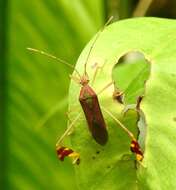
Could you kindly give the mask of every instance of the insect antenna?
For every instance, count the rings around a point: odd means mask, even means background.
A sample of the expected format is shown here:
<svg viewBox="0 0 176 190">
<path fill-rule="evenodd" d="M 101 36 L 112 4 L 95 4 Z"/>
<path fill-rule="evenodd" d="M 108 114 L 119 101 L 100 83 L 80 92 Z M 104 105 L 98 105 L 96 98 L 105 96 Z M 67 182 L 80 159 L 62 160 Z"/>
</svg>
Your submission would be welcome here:
<svg viewBox="0 0 176 190">
<path fill-rule="evenodd" d="M 33 48 L 28 47 L 27 50 L 31 51 L 32 52 L 38 53 L 53 59 L 70 67 L 71 69 L 72 67 L 81 79 L 81 76 L 77 69 L 72 65 L 66 61 L 55 56 L 44 51 Z"/>
<path fill-rule="evenodd" d="M 84 67 L 84 74 L 87 75 L 87 70 L 86 67 L 87 69 L 87 64 L 91 53 L 94 46 L 101 33 L 105 28 L 108 24 L 109 25 L 113 18 L 113 16 L 111 16 L 105 24 L 100 30 L 96 36 L 92 44 L 88 53 Z"/>
</svg>

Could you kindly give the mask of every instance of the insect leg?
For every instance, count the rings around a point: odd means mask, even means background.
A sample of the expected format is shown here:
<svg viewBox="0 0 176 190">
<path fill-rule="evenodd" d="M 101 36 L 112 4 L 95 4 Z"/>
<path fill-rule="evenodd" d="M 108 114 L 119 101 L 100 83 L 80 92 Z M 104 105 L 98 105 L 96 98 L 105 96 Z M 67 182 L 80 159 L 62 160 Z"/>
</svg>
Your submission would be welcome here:
<svg viewBox="0 0 176 190">
<path fill-rule="evenodd" d="M 59 139 L 56 144 L 56 147 L 61 145 L 62 143 L 62 142 L 67 135 L 68 137 L 68 135 L 73 128 L 75 123 L 79 118 L 81 114 L 82 113 L 78 114 L 77 116 L 68 127 L 64 133 Z"/>
<path fill-rule="evenodd" d="M 72 123 L 72 121 L 69 116 L 70 113 L 77 111 L 79 114 L 79 110 L 78 106 L 72 106 L 72 109 L 68 110 L 65 114 L 66 114 L 70 123 Z M 72 132 L 72 129 L 68 134 L 69 136 Z"/>
<path fill-rule="evenodd" d="M 98 72 L 102 67 L 101 67 L 97 65 L 94 73 L 93 78 L 91 82 L 91 86 L 93 86 L 94 82 Z"/>
<path fill-rule="evenodd" d="M 66 114 L 70 123 L 74 122 L 70 119 L 69 114 L 70 113 L 73 111 L 76 111 L 74 110 L 68 110 L 70 111 L 66 112 Z M 71 129 L 70 130 L 67 135 L 68 135 L 68 136 L 72 134 L 73 130 L 73 128 Z M 76 108 L 75 107 L 75 109 L 76 109 Z"/>
<path fill-rule="evenodd" d="M 100 65 L 99 67 L 98 63 L 94 63 L 96 64 L 92 65 L 92 68 L 95 68 L 95 70 L 92 81 L 91 80 L 91 85 L 92 87 L 94 83 L 97 75 L 98 73 L 98 71 L 102 71 L 104 66 L 105 66 L 106 62 L 106 60 L 101 67 Z"/>
<path fill-rule="evenodd" d="M 79 113 L 76 118 L 73 120 L 64 133 L 57 142 L 56 145 L 56 151 L 59 159 L 62 161 L 66 158 L 64 157 L 68 157 L 72 158 L 72 163 L 75 164 L 79 164 L 80 162 L 80 154 L 77 152 L 76 152 L 70 148 L 66 147 L 62 145 L 62 142 L 66 136 L 70 135 L 70 133 L 73 129 L 75 122 L 79 119 L 80 115 Z M 71 121 L 71 120 L 69 117 L 68 119 Z"/>
<path fill-rule="evenodd" d="M 70 148 L 63 146 L 58 146 L 57 145 L 56 150 L 59 160 L 64 161 L 65 157 L 69 157 L 72 158 L 73 161 L 71 162 L 74 164 L 79 164 L 80 162 L 80 154 L 76 152 Z"/>
<path fill-rule="evenodd" d="M 135 153 L 136 157 L 136 159 L 139 163 L 140 162 L 143 160 L 143 154 L 141 150 L 140 146 L 137 140 L 131 131 L 130 131 L 125 127 L 123 123 L 122 123 L 108 110 L 102 106 L 102 108 L 109 116 L 115 120 L 118 124 L 128 135 L 131 139 L 131 143 L 130 146 L 131 152 Z"/>
<path fill-rule="evenodd" d="M 108 110 L 102 106 L 101 106 L 104 111 L 113 119 L 117 122 L 120 127 L 125 131 L 132 140 L 135 139 L 136 140 L 132 132 L 127 129 L 124 125 L 124 124 L 119 121 L 121 120 L 119 120 Z"/>
<path fill-rule="evenodd" d="M 114 81 L 112 81 L 110 82 L 100 90 L 97 94 L 98 96 L 100 94 L 109 87 L 114 84 Z"/>
</svg>

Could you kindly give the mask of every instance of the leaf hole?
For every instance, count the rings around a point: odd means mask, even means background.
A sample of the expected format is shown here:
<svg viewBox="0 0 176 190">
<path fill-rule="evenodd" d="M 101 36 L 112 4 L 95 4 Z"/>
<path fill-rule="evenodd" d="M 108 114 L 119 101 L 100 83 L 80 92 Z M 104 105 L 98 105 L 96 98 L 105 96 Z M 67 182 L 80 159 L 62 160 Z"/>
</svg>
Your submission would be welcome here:
<svg viewBox="0 0 176 190">
<path fill-rule="evenodd" d="M 114 78 L 115 84 L 114 97 L 117 102 L 125 104 L 124 105 L 124 109 L 126 113 L 129 109 L 133 109 L 137 111 L 139 117 L 138 118 L 136 122 L 137 123 L 137 127 L 136 132 L 138 131 L 137 137 L 141 148 L 142 148 L 143 152 L 145 148 L 145 142 L 147 130 L 147 126 L 145 120 L 145 116 L 140 108 L 140 105 L 142 101 L 145 97 L 145 85 L 150 75 L 151 65 L 150 63 L 144 55 L 144 54 L 138 51 L 134 51 L 136 52 L 129 52 L 120 57 L 120 58 L 114 68 L 112 74 L 113 80 Z"/>
<path fill-rule="evenodd" d="M 118 61 L 113 70 L 112 76 L 115 82 L 115 86 L 114 97 L 119 103 L 122 103 L 126 105 L 133 104 L 137 104 L 138 98 L 139 97 L 144 96 L 145 87 L 145 83 L 149 77 L 150 73 L 150 66 L 149 62 L 141 52 L 135 51 L 137 52 L 129 52 L 120 57 L 119 61 Z"/>
</svg>

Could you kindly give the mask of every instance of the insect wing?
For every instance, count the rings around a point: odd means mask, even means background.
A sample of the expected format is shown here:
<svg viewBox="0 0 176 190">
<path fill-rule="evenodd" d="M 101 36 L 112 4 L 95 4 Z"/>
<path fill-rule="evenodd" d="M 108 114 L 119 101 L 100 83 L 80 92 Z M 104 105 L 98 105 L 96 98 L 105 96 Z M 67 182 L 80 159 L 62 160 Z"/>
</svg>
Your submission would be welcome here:
<svg viewBox="0 0 176 190">
<path fill-rule="evenodd" d="M 89 85 L 86 85 L 81 88 L 79 100 L 85 115 L 88 125 L 90 131 L 92 135 L 96 142 L 102 145 L 105 145 L 108 139 L 108 135 L 105 122 L 100 107 L 96 93 L 93 90 Z"/>
</svg>

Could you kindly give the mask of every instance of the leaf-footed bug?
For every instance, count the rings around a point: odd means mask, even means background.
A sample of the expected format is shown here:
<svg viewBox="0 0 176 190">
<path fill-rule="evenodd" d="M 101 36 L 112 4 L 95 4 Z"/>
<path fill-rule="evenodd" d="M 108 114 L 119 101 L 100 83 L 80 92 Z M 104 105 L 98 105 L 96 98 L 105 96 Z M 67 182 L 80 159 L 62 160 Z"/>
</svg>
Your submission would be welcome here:
<svg viewBox="0 0 176 190">
<path fill-rule="evenodd" d="M 71 76 L 71 78 L 77 82 L 82 85 L 80 92 L 79 101 L 81 105 L 85 115 L 87 122 L 90 133 L 91 132 L 92 136 L 98 144 L 103 145 L 105 145 L 108 139 L 108 133 L 106 127 L 105 121 L 103 117 L 102 111 L 101 111 L 97 95 L 94 90 L 90 87 L 89 82 L 89 78 L 87 72 L 87 64 L 92 50 L 100 34 L 104 29 L 111 21 L 113 17 L 110 17 L 110 18 L 104 26 L 95 37 L 95 38 L 91 46 L 87 56 L 86 61 L 84 65 L 84 72 L 81 76 L 77 69 L 75 69 L 72 65 L 61 59 L 53 55 L 37 49 L 31 48 L 26 48 L 29 50 L 34 52 L 39 53 L 54 59 L 72 68 L 74 68 L 75 72 L 78 74 L 79 78 L 75 76 Z M 64 137 L 68 135 L 73 125 L 79 117 L 77 117 L 75 121 L 71 124 L 59 140 L 56 145 L 57 149 L 59 149 L 64 138 Z M 107 87 L 109 86 L 108 84 Z"/>
<path fill-rule="evenodd" d="M 108 135 L 105 122 L 99 103 L 97 96 L 95 92 L 89 84 L 89 78 L 87 72 L 87 65 L 90 55 L 91 52 L 99 36 L 101 31 L 105 28 L 106 25 L 108 25 L 112 18 L 110 18 L 103 28 L 96 36 L 92 44 L 88 53 L 86 61 L 84 65 L 84 71 L 83 75 L 79 75 L 81 74 L 75 68 L 75 72 L 78 74 L 79 78 L 75 76 L 70 77 L 76 81 L 80 84 L 82 85 L 80 92 L 79 101 L 81 105 L 85 115 L 87 122 L 90 133 L 91 132 L 92 136 L 97 143 L 101 145 L 105 145 L 108 139 Z M 140 161 L 142 160 L 143 156 L 142 152 L 138 143 L 133 134 L 124 126 L 125 127 L 122 127 L 128 134 L 132 139 L 131 144 L 131 151 L 135 153 L 136 155 L 136 159 Z M 58 155 L 61 155 L 61 157 L 69 156 L 71 153 L 70 153 L 66 155 L 64 151 L 62 151 L 66 149 L 70 151 L 66 151 L 67 153 L 71 151 L 73 150 L 61 146 L 64 137 L 68 135 L 73 125 L 78 119 L 80 117 L 77 117 L 75 121 L 71 124 L 56 144 Z M 73 68 L 73 66 L 63 60 L 45 52 L 36 49 L 30 48 L 27 49 L 42 54 L 54 59 L 69 66 Z M 108 114 L 112 116 L 111 114 L 107 112 Z"/>
</svg>

